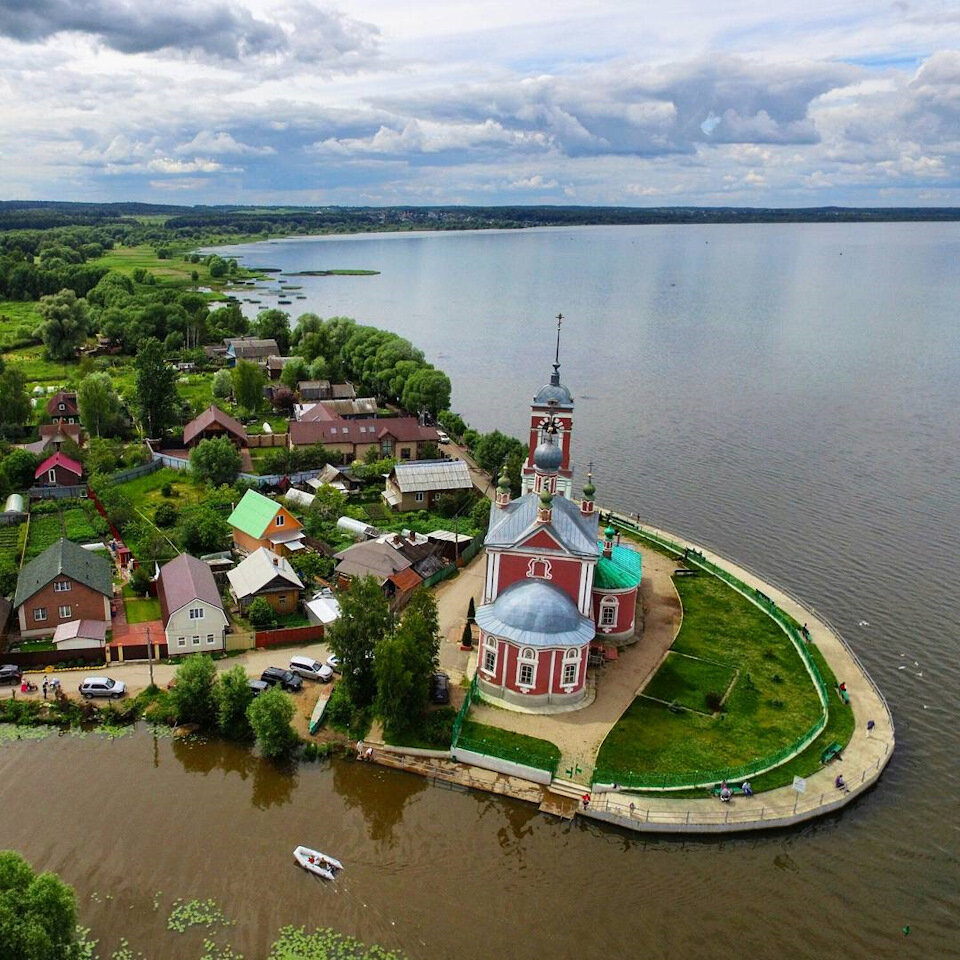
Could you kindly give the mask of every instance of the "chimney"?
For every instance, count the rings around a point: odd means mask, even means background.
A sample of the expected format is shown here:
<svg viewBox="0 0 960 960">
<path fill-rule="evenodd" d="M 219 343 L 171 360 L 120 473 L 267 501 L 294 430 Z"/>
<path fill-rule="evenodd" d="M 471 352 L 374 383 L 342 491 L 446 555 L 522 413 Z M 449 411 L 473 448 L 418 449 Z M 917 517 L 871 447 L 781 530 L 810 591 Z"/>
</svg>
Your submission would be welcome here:
<svg viewBox="0 0 960 960">
<path fill-rule="evenodd" d="M 279 565 L 279 557 L 275 555 L 274 555 L 272 559 L 273 559 L 273 565 L 276 567 L 280 566 Z"/>
</svg>

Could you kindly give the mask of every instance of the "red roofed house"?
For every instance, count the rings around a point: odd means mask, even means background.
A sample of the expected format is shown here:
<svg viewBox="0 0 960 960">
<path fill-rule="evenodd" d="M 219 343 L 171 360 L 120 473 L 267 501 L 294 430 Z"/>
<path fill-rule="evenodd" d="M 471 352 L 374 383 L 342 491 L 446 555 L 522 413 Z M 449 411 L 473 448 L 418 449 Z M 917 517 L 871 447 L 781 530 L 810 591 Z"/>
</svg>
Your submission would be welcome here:
<svg viewBox="0 0 960 960">
<path fill-rule="evenodd" d="M 158 580 L 158 591 L 168 652 L 171 656 L 198 652 L 209 653 L 225 649 L 225 638 L 228 622 L 212 572 L 208 564 L 187 554 L 182 554 L 161 568 Z"/>
<path fill-rule="evenodd" d="M 47 403 L 47 411 L 50 415 L 52 420 L 56 422 L 73 424 L 80 422 L 77 398 L 77 394 L 72 391 L 60 390 Z"/>
<path fill-rule="evenodd" d="M 290 447 L 307 446 L 320 443 L 330 451 L 339 452 L 345 460 L 362 460 L 369 449 L 375 449 L 380 458 L 393 457 L 399 460 L 417 460 L 422 458 L 425 444 L 436 445 L 439 439 L 435 427 L 422 426 L 414 417 L 320 421 L 290 421 L 288 434 Z M 430 450 L 431 455 L 435 456 L 435 450 Z"/>
<path fill-rule="evenodd" d="M 244 428 L 237 420 L 226 414 L 213 404 L 184 427 L 184 444 L 188 449 L 194 447 L 202 440 L 226 436 L 238 447 L 248 447 L 248 439 Z"/>
<path fill-rule="evenodd" d="M 67 457 L 61 452 L 57 452 L 42 462 L 35 472 L 35 479 L 41 487 L 64 486 L 74 486 L 79 484 L 83 473 L 83 469 L 81 464 Z"/>
</svg>

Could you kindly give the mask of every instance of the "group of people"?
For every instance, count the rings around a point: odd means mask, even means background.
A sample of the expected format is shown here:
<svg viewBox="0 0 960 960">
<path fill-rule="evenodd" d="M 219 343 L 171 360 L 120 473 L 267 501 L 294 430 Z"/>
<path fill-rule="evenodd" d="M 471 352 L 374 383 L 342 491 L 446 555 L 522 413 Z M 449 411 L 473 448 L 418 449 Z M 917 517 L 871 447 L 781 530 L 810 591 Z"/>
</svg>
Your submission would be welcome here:
<svg viewBox="0 0 960 960">
<path fill-rule="evenodd" d="M 733 789 L 728 784 L 726 780 L 722 780 L 720 786 L 718 796 L 722 802 L 728 802 L 733 794 Z M 749 780 L 744 780 L 740 786 L 740 792 L 747 797 L 753 796 L 753 791 Z"/>
<path fill-rule="evenodd" d="M 369 746 L 364 749 L 364 744 L 362 740 L 358 740 L 356 745 L 357 753 L 356 759 L 362 761 L 373 761 L 374 757 L 374 753 L 373 748 Z"/>
<path fill-rule="evenodd" d="M 58 678 L 49 678 L 45 676 L 42 683 L 42 691 L 44 700 L 48 699 L 48 692 L 52 692 L 52 694 L 55 699 L 59 698 L 61 691 L 61 686 Z M 34 691 L 38 689 L 37 685 L 33 683 L 25 676 L 22 676 L 20 688 L 22 694 L 26 694 Z"/>
</svg>

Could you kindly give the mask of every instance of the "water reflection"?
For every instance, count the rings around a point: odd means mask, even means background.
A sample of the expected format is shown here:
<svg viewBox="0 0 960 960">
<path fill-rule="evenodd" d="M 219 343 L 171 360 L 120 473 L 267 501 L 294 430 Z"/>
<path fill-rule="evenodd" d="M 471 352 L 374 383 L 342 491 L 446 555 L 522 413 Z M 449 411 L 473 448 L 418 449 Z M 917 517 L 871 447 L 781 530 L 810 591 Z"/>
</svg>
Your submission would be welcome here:
<svg viewBox="0 0 960 960">
<path fill-rule="evenodd" d="M 403 819 L 404 809 L 412 799 L 427 790 L 427 781 L 416 775 L 399 773 L 353 760 L 344 760 L 332 764 L 334 788 L 348 810 L 359 808 L 366 824 L 369 837 L 382 848 L 393 849 L 397 842 L 394 830 Z"/>
</svg>

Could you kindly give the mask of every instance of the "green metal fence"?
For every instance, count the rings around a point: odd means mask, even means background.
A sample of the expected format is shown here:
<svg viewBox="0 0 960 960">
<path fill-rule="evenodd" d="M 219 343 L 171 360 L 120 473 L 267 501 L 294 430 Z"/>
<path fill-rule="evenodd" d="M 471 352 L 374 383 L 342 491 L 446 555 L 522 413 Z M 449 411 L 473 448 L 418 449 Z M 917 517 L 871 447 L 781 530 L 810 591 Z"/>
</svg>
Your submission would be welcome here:
<svg viewBox="0 0 960 960">
<path fill-rule="evenodd" d="M 611 514 L 615 525 L 684 560 L 687 564 L 698 568 L 718 578 L 768 614 L 786 633 L 804 664 L 816 688 L 821 705 L 820 715 L 810 728 L 790 745 L 771 755 L 734 767 L 663 774 L 657 774 L 599 768 L 594 770 L 593 783 L 616 783 L 632 789 L 673 790 L 712 785 L 724 780 L 733 781 L 745 779 L 778 766 L 810 745 L 823 731 L 828 721 L 829 697 L 823 678 L 792 618 L 777 606 L 773 600 L 761 591 L 748 585 L 733 574 L 709 560 L 698 550 L 680 545 L 651 530 Z"/>
<path fill-rule="evenodd" d="M 478 676 L 476 672 L 472 679 L 463 703 L 454 721 L 451 745 L 451 749 L 457 748 L 459 740 L 462 726 L 468 714 L 473 700 L 477 693 L 478 683 Z"/>
</svg>

